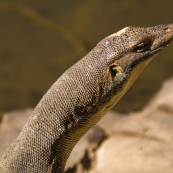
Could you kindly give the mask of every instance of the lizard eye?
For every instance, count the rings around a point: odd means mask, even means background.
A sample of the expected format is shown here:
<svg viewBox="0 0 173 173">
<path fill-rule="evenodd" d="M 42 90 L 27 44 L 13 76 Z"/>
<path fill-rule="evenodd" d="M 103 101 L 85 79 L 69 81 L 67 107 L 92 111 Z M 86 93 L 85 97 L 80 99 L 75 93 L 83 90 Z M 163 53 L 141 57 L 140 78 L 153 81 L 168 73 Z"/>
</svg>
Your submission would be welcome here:
<svg viewBox="0 0 173 173">
<path fill-rule="evenodd" d="M 136 52 L 140 53 L 146 50 L 148 47 L 146 43 L 140 43 L 136 48 Z"/>
</svg>

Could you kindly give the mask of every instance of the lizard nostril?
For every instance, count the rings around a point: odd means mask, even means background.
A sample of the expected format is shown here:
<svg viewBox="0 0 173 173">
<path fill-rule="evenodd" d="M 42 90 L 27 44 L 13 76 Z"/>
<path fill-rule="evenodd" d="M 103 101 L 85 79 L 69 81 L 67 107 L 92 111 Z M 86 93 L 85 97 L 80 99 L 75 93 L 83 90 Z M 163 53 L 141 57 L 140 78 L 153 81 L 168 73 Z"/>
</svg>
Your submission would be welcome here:
<svg viewBox="0 0 173 173">
<path fill-rule="evenodd" d="M 168 27 L 166 27 L 165 29 L 165 33 L 166 31 L 167 33 L 171 31 L 172 30 Z"/>
</svg>

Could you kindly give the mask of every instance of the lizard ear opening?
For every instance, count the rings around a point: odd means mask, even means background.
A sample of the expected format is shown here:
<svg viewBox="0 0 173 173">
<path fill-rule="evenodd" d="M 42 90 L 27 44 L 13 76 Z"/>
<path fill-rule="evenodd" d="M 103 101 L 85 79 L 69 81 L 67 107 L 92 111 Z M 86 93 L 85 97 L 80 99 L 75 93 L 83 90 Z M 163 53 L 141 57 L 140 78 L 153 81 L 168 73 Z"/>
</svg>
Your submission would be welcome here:
<svg viewBox="0 0 173 173">
<path fill-rule="evenodd" d="M 110 66 L 110 72 L 113 79 L 116 75 L 117 75 L 118 71 L 117 72 L 116 67 L 117 66 L 114 65 Z"/>
<path fill-rule="evenodd" d="M 114 64 L 110 66 L 110 72 L 113 79 L 117 74 L 119 74 L 123 72 L 123 71 L 121 67 L 117 65 Z"/>
</svg>

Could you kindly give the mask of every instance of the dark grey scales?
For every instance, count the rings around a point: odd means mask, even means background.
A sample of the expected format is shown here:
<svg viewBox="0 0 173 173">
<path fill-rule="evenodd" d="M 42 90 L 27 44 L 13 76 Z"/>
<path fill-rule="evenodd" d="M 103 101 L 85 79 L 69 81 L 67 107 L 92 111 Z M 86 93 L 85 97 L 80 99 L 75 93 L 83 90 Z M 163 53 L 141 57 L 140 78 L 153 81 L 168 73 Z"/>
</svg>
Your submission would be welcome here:
<svg viewBox="0 0 173 173">
<path fill-rule="evenodd" d="M 115 105 L 136 79 L 149 62 L 152 60 L 153 56 L 160 52 L 164 48 L 173 40 L 173 24 L 168 25 L 160 25 L 153 27 L 127 27 L 118 32 L 107 37 L 98 43 L 94 49 L 69 69 L 55 82 L 47 93 L 43 97 L 33 112 L 17 139 L 14 141 L 0 160 L 0 172 L 9 173 L 63 173 L 66 161 L 75 144 L 87 131 L 101 119 L 103 115 Z"/>
</svg>

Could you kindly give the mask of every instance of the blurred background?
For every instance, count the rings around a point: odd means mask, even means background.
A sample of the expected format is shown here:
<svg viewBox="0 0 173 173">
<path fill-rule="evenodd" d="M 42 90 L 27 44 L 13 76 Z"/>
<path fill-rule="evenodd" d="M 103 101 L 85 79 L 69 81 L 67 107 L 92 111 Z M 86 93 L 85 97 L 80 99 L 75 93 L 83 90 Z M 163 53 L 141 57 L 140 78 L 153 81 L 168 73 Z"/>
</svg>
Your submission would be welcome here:
<svg viewBox="0 0 173 173">
<path fill-rule="evenodd" d="M 89 52 L 101 39 L 127 26 L 151 26 L 164 23 L 173 23 L 173 1 L 169 0 L 164 1 L 162 0 L 141 0 L 143 1 L 135 0 L 131 1 L 125 0 L 77 0 L 73 1 L 65 0 L 53 0 L 49 1 L 43 0 L 0 0 L 0 112 L 18 109 L 24 109 L 30 107 L 35 107 L 43 95 L 63 72 Z M 114 108 L 116 111 L 123 112 L 137 111 L 143 108 L 154 94 L 156 93 L 165 79 L 173 76 L 173 47 L 171 46 L 163 51 L 154 59 L 119 103 Z"/>
</svg>

